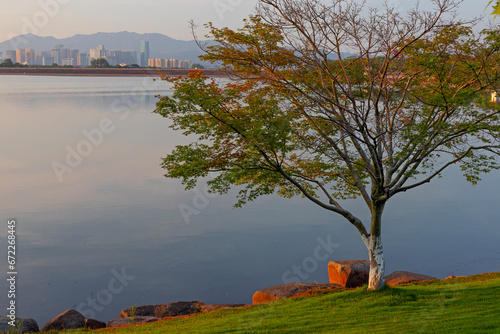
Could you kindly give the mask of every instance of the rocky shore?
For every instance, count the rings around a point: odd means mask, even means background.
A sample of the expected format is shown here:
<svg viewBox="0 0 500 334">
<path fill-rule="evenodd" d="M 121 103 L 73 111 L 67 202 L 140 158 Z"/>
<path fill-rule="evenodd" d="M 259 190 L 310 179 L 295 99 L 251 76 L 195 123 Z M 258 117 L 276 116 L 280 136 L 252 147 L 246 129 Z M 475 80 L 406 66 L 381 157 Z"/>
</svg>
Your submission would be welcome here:
<svg viewBox="0 0 500 334">
<path fill-rule="evenodd" d="M 78 311 L 70 309 L 60 314 L 48 322 L 40 329 L 35 319 L 17 318 L 15 327 L 11 327 L 12 320 L 7 317 L 0 317 L 0 333 L 28 333 L 80 328 L 97 329 L 153 322 L 177 317 L 188 316 L 198 313 L 212 312 L 221 309 L 227 309 L 251 306 L 243 304 L 205 304 L 199 301 L 181 301 L 155 305 L 147 305 L 124 309 L 120 313 L 119 318 L 109 320 L 107 323 L 93 319 L 87 319 Z M 355 261 L 334 261 L 329 263 L 328 267 L 329 283 L 293 283 L 275 286 L 255 292 L 252 299 L 253 305 L 271 302 L 281 299 L 307 295 L 313 295 L 323 290 L 340 290 L 356 288 L 368 283 L 369 269 L 369 260 L 359 260 Z M 393 286 L 437 279 L 430 276 L 403 271 L 396 271 L 386 277 L 386 285 Z"/>
</svg>

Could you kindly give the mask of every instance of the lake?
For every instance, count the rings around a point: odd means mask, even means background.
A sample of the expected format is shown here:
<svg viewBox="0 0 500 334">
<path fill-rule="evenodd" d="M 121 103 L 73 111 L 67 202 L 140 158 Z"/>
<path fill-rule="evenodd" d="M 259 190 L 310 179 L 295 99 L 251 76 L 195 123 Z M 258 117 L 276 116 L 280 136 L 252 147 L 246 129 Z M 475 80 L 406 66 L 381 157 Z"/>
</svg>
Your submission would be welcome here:
<svg viewBox="0 0 500 334">
<path fill-rule="evenodd" d="M 85 315 L 104 321 L 119 317 L 120 310 L 134 306 L 193 300 L 209 303 L 250 303 L 254 291 L 293 280 L 308 282 L 328 282 L 327 265 L 329 260 L 367 259 L 367 252 L 355 229 L 341 218 L 317 207 L 301 198 L 289 200 L 274 196 L 264 197 L 240 209 L 233 209 L 235 192 L 222 196 L 207 195 L 202 184 L 194 191 L 185 191 L 179 180 L 165 179 L 160 160 L 177 145 L 191 140 L 170 129 L 169 121 L 153 113 L 158 94 L 171 94 L 168 84 L 148 78 L 58 77 L 0 76 L 0 101 L 2 120 L 0 127 L 0 200 L 1 214 L 0 241 L 1 309 L 7 308 L 7 219 L 17 218 L 17 316 L 35 318 L 40 327 L 53 317 L 70 308 L 78 308 Z M 442 278 L 451 275 L 467 275 L 500 270 L 500 172 L 488 174 L 475 188 L 467 183 L 456 168 L 432 183 L 393 198 L 386 207 L 383 229 L 386 271 L 405 270 Z M 345 204 L 364 219 L 368 214 L 362 202 L 350 201 Z M 315 251 L 319 246 L 329 258 L 315 258 Z"/>
</svg>

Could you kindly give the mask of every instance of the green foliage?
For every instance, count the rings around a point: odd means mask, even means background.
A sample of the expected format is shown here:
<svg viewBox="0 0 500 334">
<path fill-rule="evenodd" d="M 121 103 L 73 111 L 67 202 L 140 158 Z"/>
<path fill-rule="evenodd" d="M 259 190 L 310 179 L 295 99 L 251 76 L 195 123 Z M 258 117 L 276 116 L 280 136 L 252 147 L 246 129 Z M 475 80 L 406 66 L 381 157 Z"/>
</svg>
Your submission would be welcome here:
<svg viewBox="0 0 500 334">
<path fill-rule="evenodd" d="M 90 67 L 93 68 L 107 68 L 111 67 L 108 62 L 105 58 L 99 58 L 97 59 L 93 59 L 90 64 Z"/>
<path fill-rule="evenodd" d="M 314 199 L 326 194 L 328 204 L 336 203 L 334 199 L 354 198 L 366 193 L 365 200 L 371 205 L 370 193 L 379 193 L 384 200 L 440 175 L 449 165 L 460 164 L 468 180 L 475 184 L 480 174 L 497 168 L 496 161 L 490 153 L 498 154 L 499 116 L 495 109 L 480 107 L 473 103 L 477 96 L 498 84 L 500 80 L 498 51 L 500 44 L 497 30 L 485 30 L 477 37 L 470 27 L 459 24 L 437 29 L 420 38 L 401 41 L 386 51 L 386 56 L 370 57 L 357 57 L 313 63 L 318 51 L 287 47 L 283 31 L 255 16 L 245 21 L 245 27 L 236 32 L 226 28 L 218 29 L 209 24 L 212 39 L 219 44 L 207 48 L 208 53 L 202 59 L 219 63 L 247 80 L 218 83 L 203 76 L 201 72 L 193 72 L 188 78 L 164 79 L 173 82 L 175 91 L 173 97 L 163 97 L 155 111 L 173 120 L 173 128 L 198 136 L 199 141 L 187 146 L 179 147 L 165 158 L 163 165 L 168 177 L 181 178 L 188 188 L 194 187 L 196 180 L 214 171 L 219 174 L 210 184 L 216 192 L 225 193 L 231 185 L 246 185 L 239 195 L 238 206 L 261 195 L 275 193 L 288 197 L 300 194 Z"/>
<path fill-rule="evenodd" d="M 17 68 L 24 67 L 28 67 L 28 65 L 21 64 L 17 62 L 15 64 L 10 58 L 6 58 L 0 65 L 0 67 L 12 67 Z"/>
<path fill-rule="evenodd" d="M 130 314 L 128 322 L 131 324 L 134 324 L 135 322 L 135 317 L 136 305 L 134 304 L 131 308 Z"/>
<path fill-rule="evenodd" d="M 191 67 L 191 69 L 204 69 L 206 68 L 202 65 L 197 63 L 193 63 Z"/>
<path fill-rule="evenodd" d="M 4 60 L 0 65 L 0 67 L 14 67 L 14 64 L 10 58 L 8 58 Z"/>
</svg>

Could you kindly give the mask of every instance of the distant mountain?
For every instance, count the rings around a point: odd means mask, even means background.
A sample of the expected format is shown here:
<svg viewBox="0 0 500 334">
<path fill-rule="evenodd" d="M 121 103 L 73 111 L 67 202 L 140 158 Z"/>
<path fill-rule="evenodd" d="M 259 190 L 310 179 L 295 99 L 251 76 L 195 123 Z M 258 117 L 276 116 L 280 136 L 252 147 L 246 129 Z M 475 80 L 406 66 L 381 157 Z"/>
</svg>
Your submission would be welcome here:
<svg viewBox="0 0 500 334">
<path fill-rule="evenodd" d="M 174 58 L 196 62 L 200 62 L 198 58 L 202 53 L 195 41 L 187 41 L 177 40 L 162 34 L 154 33 L 141 34 L 123 31 L 116 33 L 97 33 L 89 35 L 83 35 L 79 34 L 68 38 L 59 39 L 52 37 L 42 37 L 31 34 L 21 35 L 0 43 L 0 51 L 5 56 L 7 50 L 24 49 L 33 49 L 36 51 L 43 51 L 52 49 L 55 45 L 60 44 L 70 48 L 78 49 L 82 52 L 88 52 L 102 44 L 108 50 L 123 50 L 136 51 L 140 54 L 140 41 L 149 41 L 151 58 Z"/>
</svg>

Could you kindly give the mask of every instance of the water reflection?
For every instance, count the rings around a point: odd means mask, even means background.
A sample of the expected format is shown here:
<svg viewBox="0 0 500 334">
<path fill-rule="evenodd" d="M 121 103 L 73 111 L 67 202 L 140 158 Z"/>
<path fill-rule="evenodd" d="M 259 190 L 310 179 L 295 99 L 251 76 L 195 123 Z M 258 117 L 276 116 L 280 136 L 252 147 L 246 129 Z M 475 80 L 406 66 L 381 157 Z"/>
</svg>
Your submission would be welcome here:
<svg viewBox="0 0 500 334">
<path fill-rule="evenodd" d="M 258 200 L 241 209 L 233 210 L 234 194 L 212 198 L 187 224 L 179 209 L 179 205 L 192 205 L 196 193 L 184 190 L 178 181 L 165 179 L 159 165 L 163 156 L 178 144 L 187 143 L 189 139 L 170 130 L 166 120 L 153 113 L 157 94 L 168 94 L 170 90 L 166 84 L 138 78 L 0 77 L 0 100 L 3 119 L 0 127 L 0 203 L 3 220 L 13 216 L 19 219 L 19 316 L 34 317 L 41 326 L 52 317 L 91 298 L 107 286 L 114 270 L 124 270 L 135 279 L 96 314 L 96 318 L 105 321 L 118 316 L 121 309 L 136 305 L 183 300 L 200 300 L 207 303 L 250 303 L 254 290 L 282 283 L 282 273 L 314 253 L 318 237 L 330 236 L 332 241 L 340 244 L 331 259 L 366 259 L 366 251 L 354 229 L 338 217 L 323 211 L 299 198 L 291 200 L 272 197 Z M 471 187 L 462 180 L 459 171 L 453 171 L 437 182 L 407 193 L 389 203 L 385 216 L 384 239 L 388 271 L 407 270 L 442 277 L 452 274 L 461 275 L 498 270 L 500 254 L 499 246 L 498 206 L 500 173 L 487 175 L 479 186 Z M 103 119 L 109 119 L 114 128 L 93 146 L 91 152 L 60 181 L 53 169 L 53 162 L 66 163 L 68 148 L 76 150 L 82 141 L 90 141 L 85 133 L 99 128 Z M 328 281 L 325 262 L 307 276 L 307 281 Z M 362 204 L 354 201 L 345 204 L 355 211 L 368 214 Z M 2 275 L 0 290 L 5 291 L 5 280 Z M 5 274 L 5 265 L 2 261 L 0 269 Z"/>
</svg>

